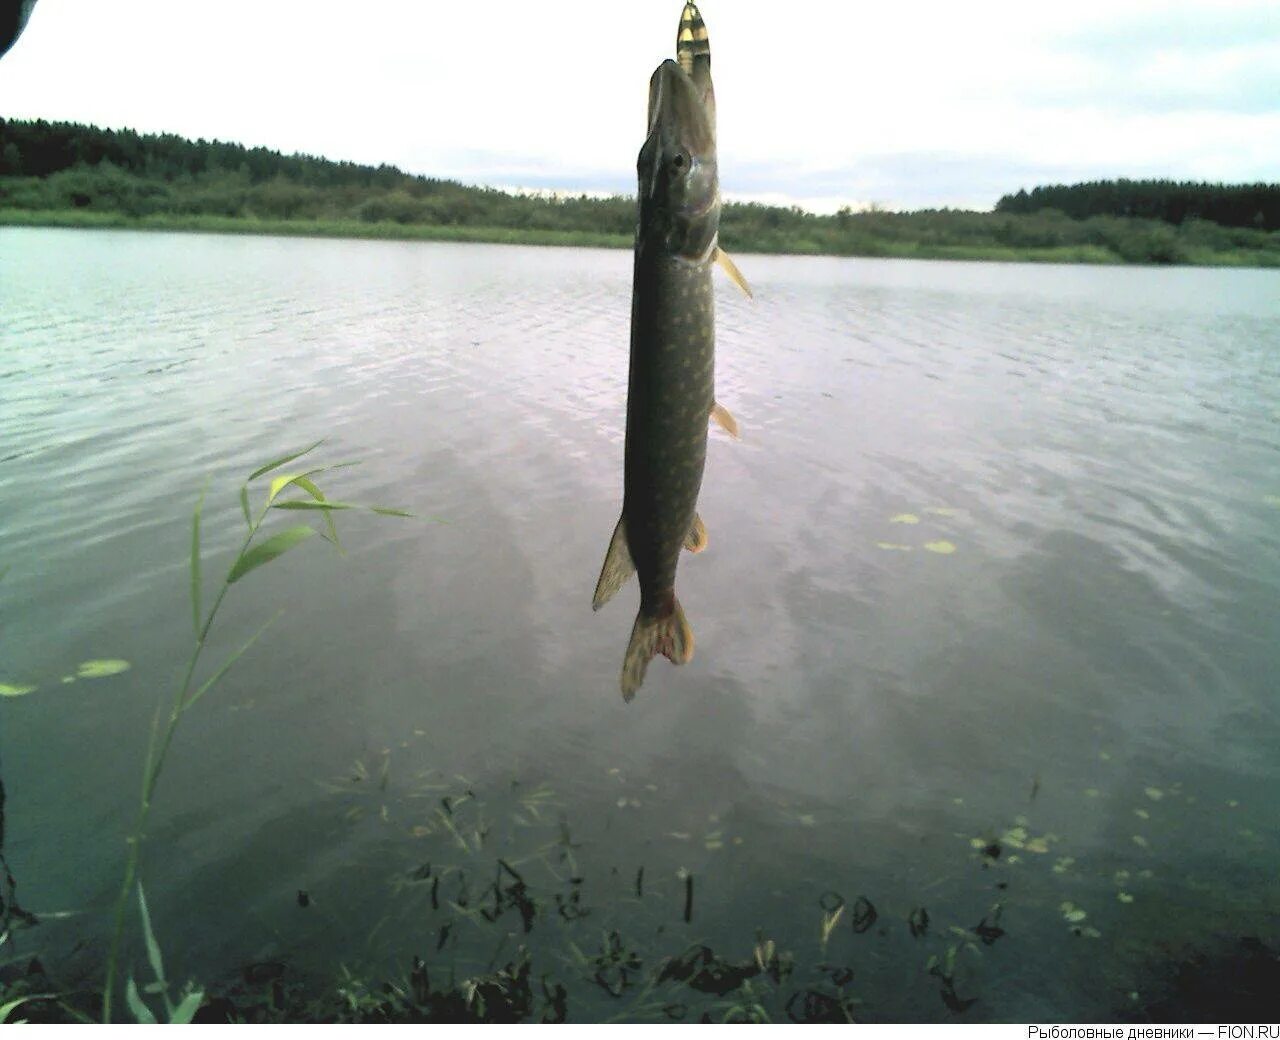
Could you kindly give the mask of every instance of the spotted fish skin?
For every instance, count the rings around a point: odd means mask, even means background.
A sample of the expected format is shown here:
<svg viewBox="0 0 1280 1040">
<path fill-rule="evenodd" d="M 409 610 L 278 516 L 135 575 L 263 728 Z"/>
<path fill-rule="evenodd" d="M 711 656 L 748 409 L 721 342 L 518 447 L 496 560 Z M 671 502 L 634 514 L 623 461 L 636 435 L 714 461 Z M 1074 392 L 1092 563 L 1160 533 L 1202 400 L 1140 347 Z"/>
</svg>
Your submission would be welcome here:
<svg viewBox="0 0 1280 1040">
<path fill-rule="evenodd" d="M 649 660 L 660 653 L 676 664 L 686 663 L 693 655 L 693 634 L 674 591 L 681 549 L 701 550 L 707 536 L 696 511 L 706 458 L 709 416 L 714 404 L 715 315 L 712 276 L 717 249 L 720 202 L 712 97 L 705 29 L 694 5 L 686 4 L 677 53 L 691 57 L 692 74 L 676 61 L 664 61 L 650 79 L 649 133 L 638 159 L 638 221 L 635 246 L 623 509 L 596 591 L 594 605 L 597 609 L 636 571 L 642 598 L 620 677 L 623 696 L 629 702 L 643 681 Z M 690 11 L 702 30 L 700 41 L 692 31 L 685 40 Z"/>
</svg>

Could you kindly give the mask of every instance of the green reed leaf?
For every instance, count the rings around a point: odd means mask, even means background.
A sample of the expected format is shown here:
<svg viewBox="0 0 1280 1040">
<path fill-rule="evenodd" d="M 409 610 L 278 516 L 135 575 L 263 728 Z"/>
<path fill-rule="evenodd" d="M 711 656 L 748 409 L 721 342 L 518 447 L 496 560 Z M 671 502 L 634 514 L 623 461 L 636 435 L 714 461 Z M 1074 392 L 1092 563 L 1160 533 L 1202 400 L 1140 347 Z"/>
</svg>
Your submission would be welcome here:
<svg viewBox="0 0 1280 1040">
<path fill-rule="evenodd" d="M 249 476 L 248 480 L 252 481 L 279 467 L 306 455 L 324 442 L 322 438 L 306 448 L 291 453 L 267 463 L 256 470 Z"/>
<path fill-rule="evenodd" d="M 324 501 L 316 501 L 305 499 L 287 500 L 273 503 L 272 508 L 287 510 L 307 510 L 322 511 L 345 510 L 359 507 L 347 503 Z"/>
<path fill-rule="evenodd" d="M 170 1015 L 170 1024 L 177 1025 L 191 1024 L 196 1012 L 199 1008 L 204 996 L 204 990 L 197 990 L 184 997 Z"/>
<path fill-rule="evenodd" d="M 0 1005 L 0 1024 L 6 1023 L 12 1012 L 25 1003 L 37 1000 L 51 999 L 54 994 L 34 994 L 27 995 Z"/>
<path fill-rule="evenodd" d="M 135 981 L 131 975 L 126 984 L 126 1001 L 137 1024 L 157 1024 L 154 1014 L 150 1010 L 143 1001 L 140 995 Z"/>
<path fill-rule="evenodd" d="M 207 680 L 192 695 L 183 706 L 184 711 L 192 706 L 210 689 L 220 681 L 240 657 L 249 650 L 276 620 L 281 616 L 282 612 L 278 612 L 269 620 Z"/>
<path fill-rule="evenodd" d="M 233 566 L 227 578 L 228 584 L 234 583 L 258 568 L 272 561 L 315 534 L 314 528 L 304 525 L 298 525 L 280 532 L 242 554 Z"/>
<path fill-rule="evenodd" d="M 268 498 L 268 503 L 273 502 L 277 496 L 289 486 L 294 485 L 302 487 L 320 500 L 324 500 L 324 496 L 319 490 L 308 478 L 317 473 L 324 472 L 325 467 L 319 467 L 299 473 L 284 474 L 273 479 L 269 487 Z"/>
<path fill-rule="evenodd" d="M 161 952 L 153 931 L 143 888 L 140 882 L 138 888 L 138 897 L 145 944 L 150 965 L 156 980 L 164 988 L 166 984 Z"/>
<path fill-rule="evenodd" d="M 201 602 L 202 598 L 200 548 L 200 528 L 202 508 L 206 489 L 202 489 L 193 514 L 191 556 L 191 595 L 194 632 L 198 640 L 201 627 Z"/>
<path fill-rule="evenodd" d="M 247 525 L 251 527 L 252 522 L 248 494 L 248 487 L 247 484 L 241 487 L 239 495 L 243 514 Z"/>
<path fill-rule="evenodd" d="M 315 484 L 305 476 L 301 476 L 294 481 L 295 484 L 310 493 L 317 502 L 326 502 L 325 496 Z M 335 523 L 330 512 L 324 512 L 324 521 L 329 540 L 338 548 L 339 552 L 343 552 L 338 536 Z"/>
</svg>

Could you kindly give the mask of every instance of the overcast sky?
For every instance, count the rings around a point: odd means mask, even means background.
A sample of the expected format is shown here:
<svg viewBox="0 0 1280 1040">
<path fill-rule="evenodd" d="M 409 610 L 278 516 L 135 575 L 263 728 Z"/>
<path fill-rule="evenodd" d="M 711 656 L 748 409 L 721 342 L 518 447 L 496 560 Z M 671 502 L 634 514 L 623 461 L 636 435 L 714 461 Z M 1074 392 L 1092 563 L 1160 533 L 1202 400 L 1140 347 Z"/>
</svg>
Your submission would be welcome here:
<svg viewBox="0 0 1280 1040">
<path fill-rule="evenodd" d="M 1116 0 L 912 3 L 805 0 L 701 0 L 710 33 L 718 103 L 722 187 L 727 197 L 800 204 L 824 212 L 842 205 L 990 207 L 1002 193 L 1041 183 L 1119 176 L 1160 176 L 1231 181 L 1280 180 L 1280 2 Z M 39 0 L 27 31 L 0 65 L 0 116 L 57 119 L 226 140 L 376 164 L 496 186 L 632 193 L 650 74 L 661 58 L 672 56 L 681 0 L 482 0 L 445 4 L 429 0 Z"/>
</svg>

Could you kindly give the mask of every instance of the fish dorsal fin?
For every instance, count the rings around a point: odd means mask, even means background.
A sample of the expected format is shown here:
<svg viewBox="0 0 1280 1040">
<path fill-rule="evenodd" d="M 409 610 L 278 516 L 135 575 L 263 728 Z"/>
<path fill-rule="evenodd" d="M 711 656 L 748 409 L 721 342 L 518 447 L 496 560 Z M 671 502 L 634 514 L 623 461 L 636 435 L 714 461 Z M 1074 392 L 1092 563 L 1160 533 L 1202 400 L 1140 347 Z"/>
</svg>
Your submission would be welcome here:
<svg viewBox="0 0 1280 1040">
<path fill-rule="evenodd" d="M 754 299 L 752 291 L 744 277 L 734 262 L 722 248 L 717 247 L 715 260 L 733 282 L 750 299 Z"/>
<path fill-rule="evenodd" d="M 599 610 L 626 582 L 636 570 L 627 543 L 624 518 L 620 516 L 609 545 L 593 598 L 593 610 Z"/>
<path fill-rule="evenodd" d="M 709 417 L 726 432 L 735 439 L 741 439 L 737 422 L 727 408 L 717 402 L 713 404 Z"/>
<path fill-rule="evenodd" d="M 684 548 L 695 554 L 704 550 L 709 542 L 706 528 L 700 516 L 696 512 L 689 532 L 684 542 Z"/>
</svg>

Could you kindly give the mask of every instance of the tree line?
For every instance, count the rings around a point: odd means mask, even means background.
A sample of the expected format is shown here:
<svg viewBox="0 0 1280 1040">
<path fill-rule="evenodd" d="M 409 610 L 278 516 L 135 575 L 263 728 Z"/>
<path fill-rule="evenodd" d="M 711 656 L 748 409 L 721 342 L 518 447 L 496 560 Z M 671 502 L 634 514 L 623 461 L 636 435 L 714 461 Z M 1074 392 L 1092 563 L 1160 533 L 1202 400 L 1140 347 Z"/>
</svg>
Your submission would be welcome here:
<svg viewBox="0 0 1280 1040">
<path fill-rule="evenodd" d="M 1078 220 L 1103 215 L 1152 219 L 1178 225 L 1190 220 L 1205 220 L 1227 227 L 1246 227 L 1269 231 L 1280 230 L 1280 184 L 1233 184 L 1119 179 L 1076 184 L 1042 186 L 1005 195 L 996 204 L 996 213 L 1023 214 L 1052 209 Z"/>
<path fill-rule="evenodd" d="M 392 165 L 370 166 L 220 142 L 42 121 L 0 120 L 0 200 L 1 222 L 57 222 L 87 224 L 135 222 L 158 226 L 248 230 L 273 221 L 270 229 L 402 237 L 486 238 L 490 240 L 629 244 L 636 218 L 634 197 L 532 196 L 464 185 L 456 181 L 408 174 Z M 1254 221 L 1227 227 L 1185 213 L 1180 227 L 1146 214 L 1075 216 L 1060 208 L 1026 207 L 1020 196 L 1042 198 L 1034 192 L 1008 196 L 990 213 L 944 209 L 897 213 L 877 210 L 818 215 L 796 208 L 743 203 L 724 206 L 720 238 L 729 251 L 903 257 L 970 258 L 1162 263 L 1235 263 L 1280 266 L 1280 234 L 1259 229 Z"/>
</svg>

